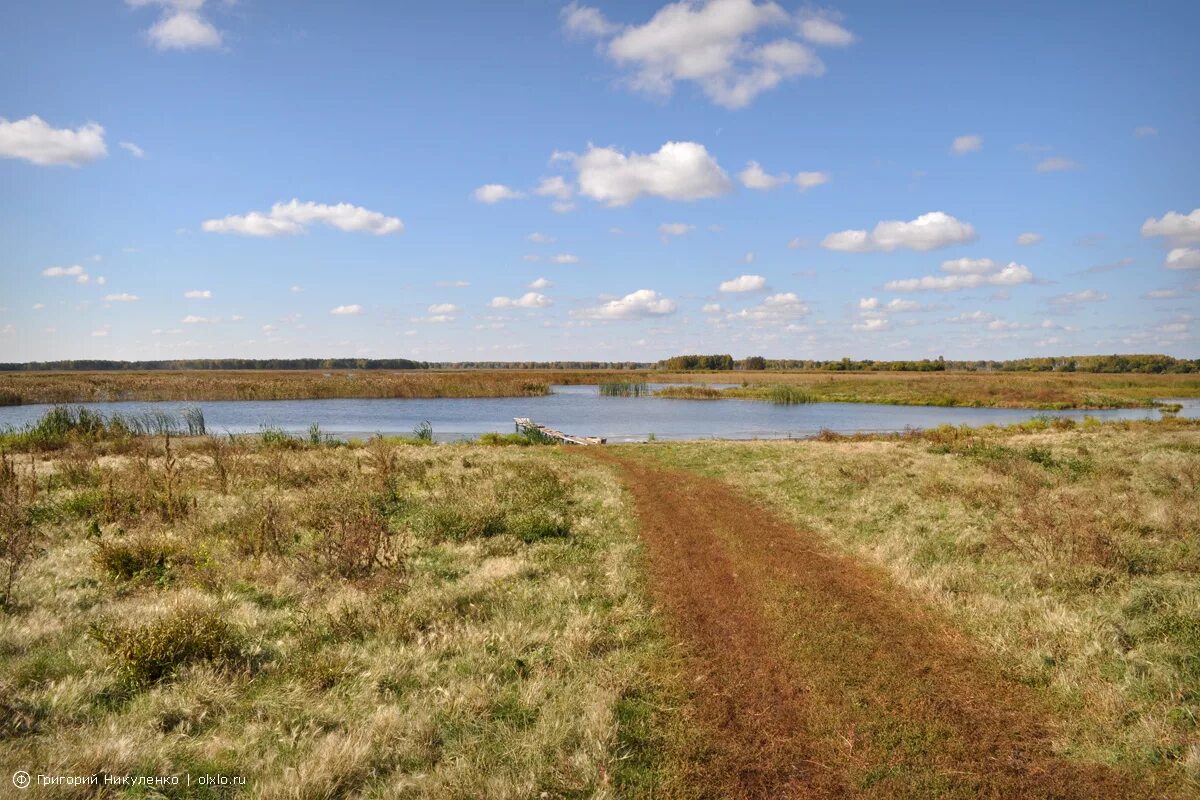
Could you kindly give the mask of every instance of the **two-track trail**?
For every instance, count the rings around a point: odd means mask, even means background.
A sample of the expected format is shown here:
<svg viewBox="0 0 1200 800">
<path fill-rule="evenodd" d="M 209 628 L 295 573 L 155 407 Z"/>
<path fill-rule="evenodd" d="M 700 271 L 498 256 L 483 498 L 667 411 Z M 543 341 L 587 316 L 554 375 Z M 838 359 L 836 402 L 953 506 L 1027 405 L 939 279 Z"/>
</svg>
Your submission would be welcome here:
<svg viewBox="0 0 1200 800">
<path fill-rule="evenodd" d="M 680 647 L 689 697 L 688 718 L 702 755 L 682 767 L 691 790 L 702 796 L 768 798 L 914 797 L 1005 798 L 1132 798 L 1166 796 L 1116 769 L 1060 758 L 1052 746 L 1052 713 L 1032 689 L 1003 677 L 994 664 L 877 569 L 834 552 L 817 537 L 772 514 L 717 480 L 656 465 L 647 458 L 621 455 L 612 448 L 587 448 L 584 452 L 617 469 L 634 502 L 647 557 L 651 596 Z"/>
</svg>

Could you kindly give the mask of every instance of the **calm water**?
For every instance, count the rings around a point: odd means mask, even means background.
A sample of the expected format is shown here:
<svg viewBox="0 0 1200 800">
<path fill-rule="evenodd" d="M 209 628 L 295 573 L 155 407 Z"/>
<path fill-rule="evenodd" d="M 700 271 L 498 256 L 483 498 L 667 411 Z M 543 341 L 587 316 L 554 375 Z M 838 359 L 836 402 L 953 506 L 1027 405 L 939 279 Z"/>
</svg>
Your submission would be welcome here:
<svg viewBox="0 0 1200 800">
<path fill-rule="evenodd" d="M 929 428 L 944 424 L 960 425 L 1011 424 L 1042 414 L 1082 419 L 1085 415 L 1103 419 L 1158 419 L 1159 412 L 1147 409 L 1048 412 L 1016 409 L 968 408 L 831 403 L 779 406 L 759 401 L 730 400 L 714 401 L 600 397 L 596 386 L 555 386 L 551 396 L 531 398 L 434 399 L 331 399 L 325 400 L 90 403 L 86 406 L 107 413 L 135 414 L 152 409 L 176 414 L 189 404 L 202 407 L 210 434 L 256 432 L 265 426 L 303 433 L 315 421 L 326 433 L 350 435 L 409 433 L 420 421 L 429 420 L 439 440 L 470 438 L 485 432 L 512 432 L 512 417 L 526 417 L 569 433 L 606 437 L 611 441 L 642 440 L 652 433 L 660 439 L 738 438 L 779 438 L 812 436 L 825 429 L 842 433 L 902 431 L 909 428 Z M 23 425 L 41 417 L 50 405 L 0 406 L 0 428 Z M 1183 400 L 1181 416 L 1200 418 L 1200 400 Z"/>
</svg>

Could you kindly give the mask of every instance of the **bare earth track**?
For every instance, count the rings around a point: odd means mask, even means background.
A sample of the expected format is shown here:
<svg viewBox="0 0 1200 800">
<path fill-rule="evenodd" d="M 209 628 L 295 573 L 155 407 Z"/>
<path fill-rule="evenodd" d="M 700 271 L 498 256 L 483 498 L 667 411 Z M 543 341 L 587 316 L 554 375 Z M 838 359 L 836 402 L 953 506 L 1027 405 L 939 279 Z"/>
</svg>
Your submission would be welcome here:
<svg viewBox="0 0 1200 800">
<path fill-rule="evenodd" d="M 684 767 L 684 783 L 700 796 L 761 798 L 908 797 L 1064 798 L 1167 797 L 1165 789 L 1110 768 L 1061 758 L 1052 749 L 1052 714 L 1033 690 L 1004 677 L 989 660 L 869 566 L 833 553 L 818 538 L 770 514 L 719 481 L 654 465 L 647 459 L 614 454 L 611 449 L 587 448 L 587 454 L 617 468 L 634 501 L 647 551 L 652 595 L 682 647 L 691 700 L 687 713 L 704 750 Z"/>
</svg>

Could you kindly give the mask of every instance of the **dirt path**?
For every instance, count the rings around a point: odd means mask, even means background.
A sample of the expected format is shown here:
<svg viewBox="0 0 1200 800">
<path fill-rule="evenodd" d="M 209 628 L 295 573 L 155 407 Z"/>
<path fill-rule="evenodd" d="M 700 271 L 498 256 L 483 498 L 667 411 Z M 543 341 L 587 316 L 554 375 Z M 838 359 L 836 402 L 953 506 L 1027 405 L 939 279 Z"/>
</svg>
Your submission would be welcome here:
<svg viewBox="0 0 1200 800">
<path fill-rule="evenodd" d="M 587 454 L 617 467 L 635 503 L 648 556 L 652 594 L 682 645 L 692 700 L 687 714 L 704 754 L 686 766 L 688 785 L 705 797 L 793 797 L 1130 798 L 1166 795 L 1113 769 L 1059 759 L 1052 751 L 1048 712 L 1032 690 L 1006 679 L 984 657 L 902 593 L 882 572 L 831 552 L 814 536 L 763 510 L 723 483 L 590 447 Z"/>
</svg>

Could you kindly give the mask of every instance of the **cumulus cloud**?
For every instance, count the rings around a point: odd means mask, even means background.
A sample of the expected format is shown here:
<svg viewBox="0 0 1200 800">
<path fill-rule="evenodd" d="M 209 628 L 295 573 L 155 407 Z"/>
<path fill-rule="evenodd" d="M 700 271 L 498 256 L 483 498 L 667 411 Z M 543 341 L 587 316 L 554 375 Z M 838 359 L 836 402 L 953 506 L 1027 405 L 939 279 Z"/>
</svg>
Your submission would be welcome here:
<svg viewBox="0 0 1200 800">
<path fill-rule="evenodd" d="M 180 321 L 185 324 L 206 324 L 212 322 L 210 318 L 194 315 L 187 315 Z"/>
<path fill-rule="evenodd" d="M 543 308 L 551 305 L 552 301 L 544 295 L 536 292 L 530 291 L 517 298 L 513 298 L 501 296 L 494 297 L 489 304 L 493 308 Z"/>
<path fill-rule="evenodd" d="M 156 23 L 145 32 L 150 42 L 160 50 L 182 50 L 221 46 L 223 34 L 201 14 L 206 0 L 126 0 L 127 4 L 134 7 L 157 6 L 162 7 L 162 14 Z"/>
<path fill-rule="evenodd" d="M 719 286 L 720 291 L 726 293 L 739 293 L 744 292 L 759 291 L 767 287 L 766 277 L 759 275 L 744 274 L 732 279 L 721 282 Z"/>
<path fill-rule="evenodd" d="M 561 176 L 554 176 L 542 179 L 534 192 L 536 195 L 553 197 L 560 200 L 566 200 L 571 198 L 573 194 L 573 187 Z"/>
<path fill-rule="evenodd" d="M 553 287 L 553 282 L 544 277 L 538 277 L 527 285 L 528 288 L 533 289 L 543 289 Z"/>
<path fill-rule="evenodd" d="M 1181 292 L 1174 289 L 1156 289 L 1146 292 L 1145 297 L 1148 299 L 1174 299 L 1181 296 Z"/>
<path fill-rule="evenodd" d="M 801 318 L 809 314 L 810 309 L 794 292 L 775 294 L 767 297 L 758 305 L 727 315 L 727 319 L 734 320 L 745 320 L 762 323 L 782 323 Z"/>
<path fill-rule="evenodd" d="M 722 311 L 721 305 L 717 303 L 707 303 L 702 308 L 703 313 L 718 313 Z"/>
<path fill-rule="evenodd" d="M 1049 302 L 1055 305 L 1075 305 L 1084 303 L 1101 302 L 1107 299 L 1107 295 L 1094 289 L 1086 289 L 1079 292 L 1063 294 L 1052 297 Z"/>
<path fill-rule="evenodd" d="M 973 226 L 940 211 L 925 213 L 910 222 L 896 221 L 881 221 L 872 231 L 860 230 L 848 230 L 830 234 L 820 243 L 827 249 L 850 252 L 882 251 L 887 252 L 902 248 L 924 251 L 973 241 L 976 235 Z"/>
<path fill-rule="evenodd" d="M 889 291 L 900 292 L 931 291 L 954 291 L 989 286 L 1008 287 L 1032 282 L 1034 278 L 1032 271 L 1026 266 L 1012 262 L 1001 268 L 993 262 L 987 272 L 953 272 L 946 269 L 946 264 L 959 266 L 958 262 L 946 262 L 942 268 L 950 274 L 942 275 L 934 275 L 888 282 L 884 288 Z M 982 259 L 973 263 L 977 264 L 988 260 Z"/>
<path fill-rule="evenodd" d="M 1200 242 L 1200 207 L 1186 215 L 1171 210 L 1158 219 L 1148 218 L 1141 227 L 1141 235 L 1146 238 L 1153 237 L 1166 237 L 1173 246 L 1178 247 L 1192 243 Z"/>
<path fill-rule="evenodd" d="M 209 290 L 189 290 L 184 293 L 184 297 L 187 299 L 211 299 L 213 293 Z"/>
<path fill-rule="evenodd" d="M 76 167 L 106 156 L 107 150 L 104 138 L 104 128 L 96 123 L 90 122 L 75 129 L 66 128 L 55 129 L 35 114 L 24 119 L 13 121 L 0 117 L 0 157 L 23 159 L 38 165 L 65 165 Z"/>
<path fill-rule="evenodd" d="M 977 259 L 961 258 L 952 260 L 943 261 L 941 267 L 942 271 L 952 274 L 984 274 L 996 271 L 998 265 L 990 259 L 985 258 Z"/>
<path fill-rule="evenodd" d="M 664 316 L 674 313 L 677 307 L 674 301 L 659 295 L 656 291 L 648 289 L 640 289 L 626 295 L 622 298 L 609 301 L 597 307 L 571 312 L 575 316 L 594 319 L 634 319 Z"/>
<path fill-rule="evenodd" d="M 750 161 L 745 169 L 736 175 L 745 187 L 757 190 L 769 190 L 786 183 L 791 179 L 788 173 L 781 173 L 777 175 L 771 175 L 765 172 L 757 161 Z"/>
<path fill-rule="evenodd" d="M 138 296 L 127 293 L 117 293 L 104 296 L 103 300 L 107 302 L 135 302 L 140 299 Z"/>
<path fill-rule="evenodd" d="M 1165 265 L 1167 269 L 1176 270 L 1185 270 L 1200 269 L 1200 249 L 1192 248 L 1184 248 L 1173 248 L 1168 254 L 1165 261 Z"/>
<path fill-rule="evenodd" d="M 873 311 L 880 308 L 881 304 L 878 298 L 872 297 L 867 298 L 860 298 L 858 305 L 859 311 Z"/>
<path fill-rule="evenodd" d="M 535 243 L 551 243 L 555 241 L 555 237 L 539 232 L 534 232 L 527 236 L 528 240 Z"/>
<path fill-rule="evenodd" d="M 807 190 L 826 183 L 830 180 L 830 176 L 827 172 L 814 171 L 809 172 L 800 172 L 796 174 L 793 180 L 802 192 Z"/>
<path fill-rule="evenodd" d="M 321 223 L 348 232 L 363 232 L 378 235 L 385 235 L 403 232 L 404 226 L 400 219 L 386 216 L 382 213 L 346 203 L 331 205 L 309 202 L 300 202 L 297 198 L 285 203 L 275 203 L 267 213 L 254 211 L 244 215 L 230 215 L 220 219 L 206 220 L 201 226 L 204 231 L 212 233 L 231 233 L 251 236 L 270 237 L 304 233 L 313 223 Z"/>
<path fill-rule="evenodd" d="M 745 107 L 759 94 L 792 77 L 823 75 L 826 66 L 808 46 L 785 35 L 765 41 L 756 40 L 758 32 L 788 26 L 796 21 L 774 2 L 756 3 L 752 0 L 682 0 L 664 6 L 644 25 L 621 26 L 610 22 L 596 9 L 574 3 L 563 11 L 563 25 L 569 34 L 602 39 L 601 52 L 618 65 L 629 70 L 627 82 L 634 90 L 658 96 L 669 96 L 678 81 L 694 82 L 713 103 L 729 108 Z M 797 33 L 808 42 L 818 45 L 847 45 L 854 37 L 827 15 L 808 15 L 799 21 Z"/>
<path fill-rule="evenodd" d="M 1062 157 L 1051 157 L 1039 161 L 1035 166 L 1035 171 L 1039 173 L 1046 173 L 1073 170 L 1080 168 L 1078 163 L 1070 159 Z"/>
<path fill-rule="evenodd" d="M 971 152 L 975 152 L 982 149 L 983 137 L 975 134 L 957 136 L 953 141 L 951 147 L 952 152 L 957 155 L 963 155 Z"/>
<path fill-rule="evenodd" d="M 1040 243 L 1044 238 L 1041 234 L 1030 232 L 1025 232 L 1018 235 L 1016 239 L 1016 243 L 1021 246 L 1032 246 Z"/>
<path fill-rule="evenodd" d="M 502 201 L 509 200 L 518 199 L 524 196 L 522 192 L 517 191 L 506 185 L 500 184 L 486 184 L 474 190 L 473 197 L 479 202 L 487 204 L 494 204 Z"/>
<path fill-rule="evenodd" d="M 854 35 L 839 24 L 840 20 L 827 12 L 808 12 L 800 16 L 798 28 L 801 36 L 807 41 L 815 45 L 834 46 L 847 46 L 855 41 Z"/>
<path fill-rule="evenodd" d="M 677 237 L 685 235 L 694 230 L 694 226 L 686 223 L 663 223 L 658 226 L 658 232 L 664 241 L 671 237 Z"/>
<path fill-rule="evenodd" d="M 56 278 L 57 277 L 70 277 L 83 278 L 82 282 L 86 282 L 87 274 L 84 268 L 80 265 L 73 265 L 68 267 L 56 266 L 49 267 L 43 270 L 41 274 L 46 277 Z"/>
<path fill-rule="evenodd" d="M 428 313 L 435 315 L 448 315 L 457 313 L 459 309 L 457 305 L 450 303 L 443 303 L 439 304 L 433 304 L 428 307 Z"/>
<path fill-rule="evenodd" d="M 347 305 L 340 305 L 332 309 L 329 313 L 333 315 L 357 315 L 361 314 L 363 310 L 361 305 L 357 304 L 351 304 Z"/>
<path fill-rule="evenodd" d="M 728 176 L 702 144 L 685 141 L 665 143 L 656 153 L 627 155 L 614 148 L 590 146 L 586 153 L 579 155 L 571 153 L 559 154 L 560 158 L 568 160 L 577 168 L 579 193 L 611 207 L 624 206 L 643 196 L 652 196 L 670 200 L 691 201 L 719 196 L 733 188 Z"/>
<path fill-rule="evenodd" d="M 571 254 L 557 254 L 550 259 L 554 263 L 564 265 L 578 264 L 581 260 L 578 256 Z"/>
<path fill-rule="evenodd" d="M 877 332 L 886 330 L 891 326 L 887 318 L 877 317 L 863 320 L 852 325 L 852 330 L 860 332 Z"/>
</svg>

